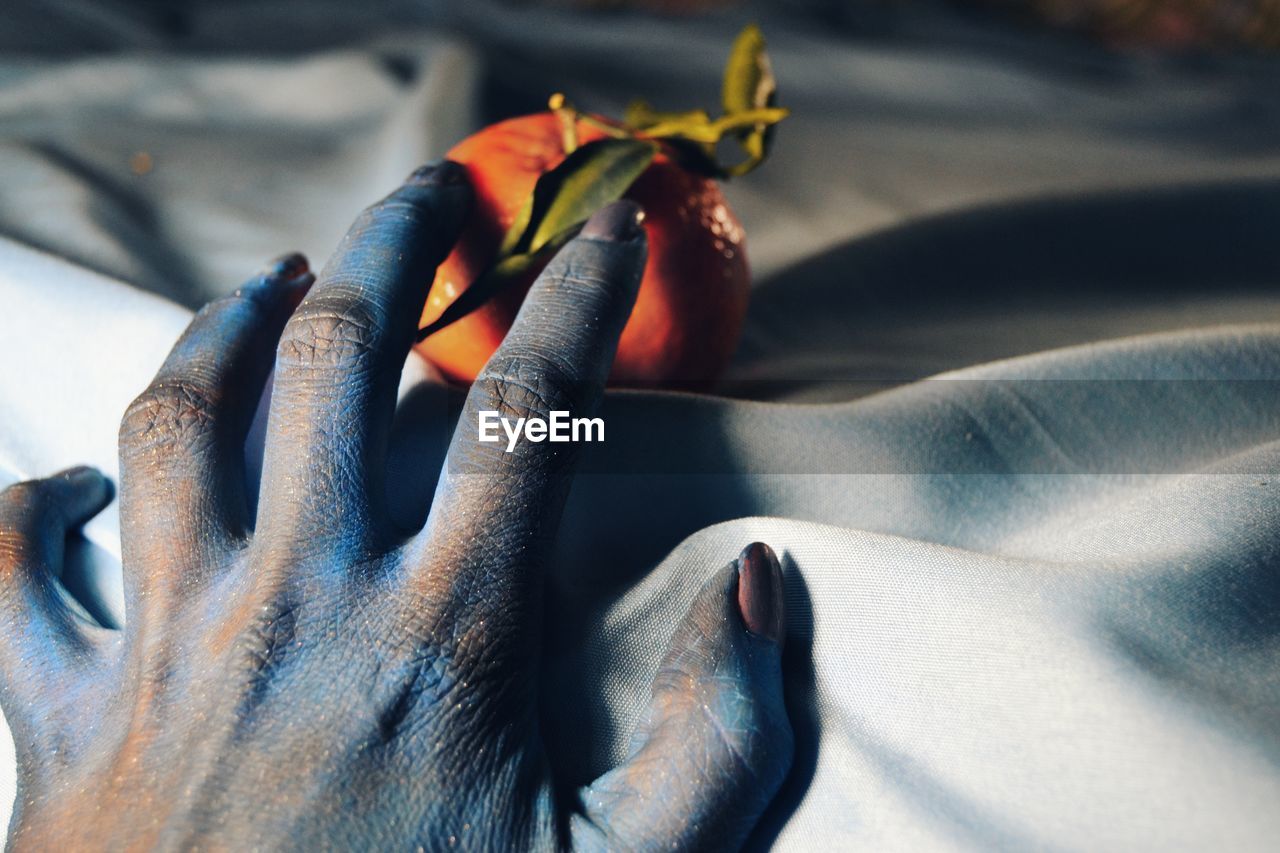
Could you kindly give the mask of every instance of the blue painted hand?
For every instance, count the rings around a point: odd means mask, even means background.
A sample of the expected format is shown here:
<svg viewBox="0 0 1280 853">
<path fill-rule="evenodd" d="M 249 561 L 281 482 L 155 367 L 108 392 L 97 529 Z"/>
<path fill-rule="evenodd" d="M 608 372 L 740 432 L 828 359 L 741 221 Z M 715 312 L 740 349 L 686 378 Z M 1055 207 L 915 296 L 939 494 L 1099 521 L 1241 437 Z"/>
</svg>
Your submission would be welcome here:
<svg viewBox="0 0 1280 853">
<path fill-rule="evenodd" d="M 19 849 L 150 848 L 555 848 L 644 849 L 731 848 L 740 844 L 782 781 L 791 761 L 791 732 L 782 701 L 780 663 L 783 617 L 780 568 L 770 549 L 756 543 L 711 578 L 676 631 L 628 761 L 582 789 L 558 784 L 540 732 L 537 701 L 544 569 L 574 464 L 575 445 L 520 441 L 510 447 L 478 440 L 478 412 L 545 421 L 557 410 L 592 416 L 638 286 L 647 250 L 636 207 L 623 202 L 602 211 L 541 275 L 505 342 L 472 387 L 426 525 L 419 531 L 398 530 L 385 509 L 383 477 L 398 374 L 414 338 L 424 291 L 464 220 L 471 194 L 459 167 L 444 163 L 416 172 L 402 187 L 364 212 L 318 280 L 295 255 L 198 313 L 151 385 L 128 410 L 121 429 L 121 515 L 127 625 L 121 632 L 90 623 L 67 605 L 55 586 L 66 535 L 110 501 L 110 486 L 89 468 L 15 486 L 0 494 L 0 699 L 18 745 L 20 792 L 9 837 Z M 244 480 L 243 445 L 274 354 L 274 384 L 256 512 Z"/>
</svg>

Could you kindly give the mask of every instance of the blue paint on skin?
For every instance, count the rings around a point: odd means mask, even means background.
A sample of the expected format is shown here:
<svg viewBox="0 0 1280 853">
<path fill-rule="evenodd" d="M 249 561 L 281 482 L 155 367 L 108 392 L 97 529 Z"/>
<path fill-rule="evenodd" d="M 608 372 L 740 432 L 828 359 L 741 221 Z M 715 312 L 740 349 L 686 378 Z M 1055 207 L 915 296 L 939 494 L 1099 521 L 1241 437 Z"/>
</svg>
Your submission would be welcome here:
<svg viewBox="0 0 1280 853">
<path fill-rule="evenodd" d="M 462 168 L 446 162 L 419 170 L 398 190 L 364 212 L 313 285 L 304 260 L 290 257 L 198 315 L 150 387 L 132 404 L 121 429 L 121 513 L 128 622 L 123 632 L 100 628 L 69 611 L 54 592 L 65 537 L 110 499 L 100 474 L 70 473 L 0 493 L 0 664 L 5 676 L 0 696 L 18 742 L 21 786 L 9 836 L 13 850 L 125 847 L 528 849 L 734 848 L 744 840 L 791 765 L 791 732 L 782 703 L 780 662 L 781 572 L 731 564 L 713 575 L 675 634 L 632 760 L 581 790 L 557 780 L 538 717 L 543 579 L 575 456 L 545 442 L 496 456 L 477 443 L 471 416 L 481 408 L 590 413 L 596 405 L 643 269 L 646 249 L 634 206 L 621 202 L 595 216 L 535 284 L 507 340 L 471 391 L 424 528 L 405 532 L 385 507 L 385 458 L 398 378 L 432 274 L 462 226 L 470 197 Z M 252 516 L 243 463 L 246 434 L 273 363 L 275 370 L 260 493 Z"/>
</svg>

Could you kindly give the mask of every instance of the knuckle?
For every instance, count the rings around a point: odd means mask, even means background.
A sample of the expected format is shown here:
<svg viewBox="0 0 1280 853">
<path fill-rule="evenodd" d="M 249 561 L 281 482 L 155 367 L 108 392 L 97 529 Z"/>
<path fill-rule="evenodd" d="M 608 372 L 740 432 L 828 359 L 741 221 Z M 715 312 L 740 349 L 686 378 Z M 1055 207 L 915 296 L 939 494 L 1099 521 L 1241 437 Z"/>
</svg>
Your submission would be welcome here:
<svg viewBox="0 0 1280 853">
<path fill-rule="evenodd" d="M 6 575 L 16 566 L 28 559 L 30 537 L 21 529 L 4 521 L 0 521 L 0 576 Z"/>
<path fill-rule="evenodd" d="M 378 326 L 370 311 L 355 300 L 344 300 L 341 304 L 332 299 L 303 306 L 289 321 L 281 337 L 277 352 L 277 366 L 285 370 L 292 369 L 307 371 L 318 369 L 331 370 L 359 367 L 375 349 L 380 336 Z"/>
<path fill-rule="evenodd" d="M 644 264 L 621 264 L 618 257 L 602 257 L 597 246 L 584 249 L 576 246 L 564 252 L 549 266 L 536 286 L 549 314 L 562 314 L 567 311 L 580 320 L 585 328 L 597 330 L 625 322 L 639 286 Z M 600 331 L 591 331 L 587 336 L 595 336 Z M 547 321 L 555 321 L 554 317 L 548 316 Z"/>
<path fill-rule="evenodd" d="M 744 668 L 731 666 L 711 672 L 693 673 L 681 666 L 661 668 L 655 681 L 655 698 L 668 716 L 693 720 L 705 739 L 709 767 L 750 769 L 761 771 L 788 765 L 794 749 L 794 735 L 780 696 L 771 695 L 769 687 L 756 682 Z"/>
<path fill-rule="evenodd" d="M 733 694 L 737 699 L 728 701 L 727 717 L 717 729 L 722 735 L 725 750 L 741 757 L 749 767 L 762 768 L 777 765 L 780 759 L 789 760 L 794 748 L 793 734 L 782 702 L 750 690 L 744 691 L 735 686 Z M 722 688 L 721 695 L 729 688 Z"/>
<path fill-rule="evenodd" d="M 581 407 L 587 392 L 586 383 L 564 365 L 548 354 L 532 349 L 513 352 L 500 352 L 492 358 L 476 379 L 473 390 L 480 408 L 497 411 L 505 417 L 545 416 L 554 410 L 575 410 Z"/>
<path fill-rule="evenodd" d="M 134 454 L 175 447 L 195 447 L 210 438 L 222 397 L 214 387 L 183 379 L 157 381 L 133 401 L 126 410 L 120 427 L 120 446 L 123 453 Z"/>
<path fill-rule="evenodd" d="M 547 279 L 554 289 L 580 301 L 584 299 L 597 300 L 602 297 L 612 296 L 618 288 L 618 277 L 594 256 L 585 256 L 580 252 L 568 253 L 561 263 L 548 271 Z"/>
<path fill-rule="evenodd" d="M 46 499 L 46 491 L 40 480 L 29 480 L 15 483 L 0 491 L 0 501 L 6 509 L 30 509 L 40 507 Z"/>
<path fill-rule="evenodd" d="M 28 559 L 33 533 L 33 523 L 55 511 L 49 492 L 41 480 L 33 480 L 16 483 L 0 491 L 0 565 L 6 571 Z"/>
</svg>

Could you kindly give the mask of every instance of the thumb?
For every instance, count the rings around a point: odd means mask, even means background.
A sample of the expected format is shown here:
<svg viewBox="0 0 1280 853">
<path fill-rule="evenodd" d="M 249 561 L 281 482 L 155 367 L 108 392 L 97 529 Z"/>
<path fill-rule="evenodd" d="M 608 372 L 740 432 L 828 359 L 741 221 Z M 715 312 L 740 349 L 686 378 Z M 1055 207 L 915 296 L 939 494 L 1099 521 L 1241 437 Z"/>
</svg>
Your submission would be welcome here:
<svg viewBox="0 0 1280 853">
<path fill-rule="evenodd" d="M 15 735 L 20 765 L 26 769 L 66 757 L 68 726 L 61 709 L 92 704 L 76 690 L 93 688 L 98 683 L 92 678 L 102 664 L 103 640 L 108 633 L 80 614 L 68 596 L 59 590 L 55 579 L 61 573 L 67 536 L 99 512 L 111 499 L 112 490 L 108 481 L 95 469 L 78 467 L 49 478 L 18 483 L 0 492 L 0 706 Z"/>
<path fill-rule="evenodd" d="M 583 791 L 583 814 L 573 819 L 574 846 L 614 849 L 739 849 L 790 769 L 793 753 L 793 736 L 783 702 L 781 651 L 784 622 L 783 580 L 778 559 L 768 546 L 757 542 L 747 547 L 736 561 L 715 574 L 701 590 L 677 630 L 654 681 L 651 703 L 637 730 L 628 760 Z"/>
</svg>

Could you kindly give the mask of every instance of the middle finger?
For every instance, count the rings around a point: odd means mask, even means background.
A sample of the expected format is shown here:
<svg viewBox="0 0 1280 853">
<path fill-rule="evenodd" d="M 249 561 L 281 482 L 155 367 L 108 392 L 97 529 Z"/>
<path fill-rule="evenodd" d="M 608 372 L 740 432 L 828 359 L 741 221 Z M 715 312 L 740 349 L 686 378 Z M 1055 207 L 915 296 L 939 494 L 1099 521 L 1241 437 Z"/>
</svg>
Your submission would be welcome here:
<svg viewBox="0 0 1280 853">
<path fill-rule="evenodd" d="M 472 196 L 462 166 L 447 161 L 418 170 L 394 193 L 363 211 L 283 331 L 277 353 L 275 379 L 264 453 L 258 534 L 280 525 L 284 536 L 308 541 L 336 537 L 351 545 L 389 532 L 382 484 L 382 471 L 400 371 L 412 343 L 423 304 L 436 268 L 450 250 L 462 226 Z"/>
</svg>

